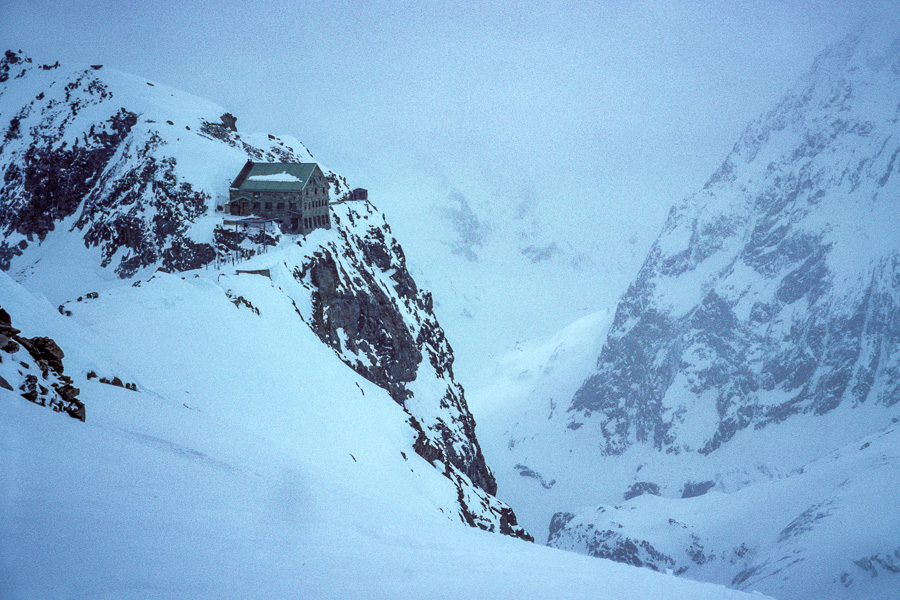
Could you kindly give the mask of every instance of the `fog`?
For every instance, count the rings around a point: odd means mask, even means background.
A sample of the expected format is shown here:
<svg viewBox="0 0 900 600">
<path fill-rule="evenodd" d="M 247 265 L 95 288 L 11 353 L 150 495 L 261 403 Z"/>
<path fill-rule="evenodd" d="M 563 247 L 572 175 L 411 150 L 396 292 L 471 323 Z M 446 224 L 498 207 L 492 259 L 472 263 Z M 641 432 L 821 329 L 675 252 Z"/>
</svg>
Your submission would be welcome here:
<svg viewBox="0 0 900 600">
<path fill-rule="evenodd" d="M 895 23 L 896 3 L 822 1 L 700 2 L 374 2 L 201 2 L 197 1 L 122 3 L 109 0 L 0 1 L 0 42 L 44 62 L 99 64 L 144 76 L 217 102 L 237 116 L 238 130 L 294 135 L 324 164 L 370 192 L 370 198 L 387 214 L 419 278 L 434 279 L 444 258 L 427 247 L 438 239 L 448 253 L 474 264 L 488 260 L 478 254 L 501 234 L 510 215 L 528 215 L 535 244 L 565 246 L 592 256 L 606 292 L 585 299 L 577 311 L 547 318 L 546 330 L 614 301 L 652 243 L 671 204 L 698 189 L 721 162 L 748 122 L 772 107 L 821 50 L 868 22 Z M 433 223 L 478 241 L 442 239 Z M 493 277 L 502 286 L 500 268 L 483 272 L 481 285 Z M 534 298 L 550 307 L 572 301 Z"/>
<path fill-rule="evenodd" d="M 598 203 L 668 203 L 689 192 L 714 169 L 747 121 L 770 107 L 819 51 L 866 20 L 897 8 L 890 3 L 792 2 L 376 2 L 212 2 L 18 1 L 3 1 L 0 40 L 43 61 L 100 63 L 163 82 L 222 104 L 239 117 L 238 128 L 296 135 L 325 163 L 355 180 L 380 184 L 417 172 L 453 179 L 460 175 L 483 177 L 513 194 L 529 188 L 548 201 L 591 195 Z M 567 171 L 565 190 L 546 184 L 547 166 Z M 391 173 L 385 166 L 411 170 Z"/>
</svg>

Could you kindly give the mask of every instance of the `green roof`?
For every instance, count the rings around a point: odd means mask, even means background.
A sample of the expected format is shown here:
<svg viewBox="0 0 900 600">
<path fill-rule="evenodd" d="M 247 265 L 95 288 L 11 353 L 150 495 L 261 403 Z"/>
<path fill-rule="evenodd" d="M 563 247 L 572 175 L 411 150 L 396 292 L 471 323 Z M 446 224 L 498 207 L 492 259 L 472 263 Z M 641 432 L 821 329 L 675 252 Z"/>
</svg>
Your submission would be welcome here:
<svg viewBox="0 0 900 600">
<path fill-rule="evenodd" d="M 301 191 L 306 187 L 317 168 L 317 163 L 256 163 L 248 162 L 233 183 L 231 188 L 246 191 Z"/>
</svg>

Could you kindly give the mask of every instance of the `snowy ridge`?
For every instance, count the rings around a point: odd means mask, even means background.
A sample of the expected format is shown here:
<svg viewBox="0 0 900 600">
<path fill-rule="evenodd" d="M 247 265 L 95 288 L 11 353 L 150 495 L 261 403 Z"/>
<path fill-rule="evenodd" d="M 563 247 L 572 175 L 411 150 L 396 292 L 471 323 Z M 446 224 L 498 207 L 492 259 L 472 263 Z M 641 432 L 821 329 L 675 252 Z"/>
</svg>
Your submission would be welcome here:
<svg viewBox="0 0 900 600">
<path fill-rule="evenodd" d="M 76 230 L 84 245 L 73 249 L 83 256 L 98 248 L 101 260 L 96 278 L 129 277 L 161 267 L 170 270 L 193 269 L 216 259 L 212 234 L 220 220 L 211 211 L 227 198 L 227 185 L 248 158 L 260 161 L 311 161 L 313 155 L 295 139 L 238 133 L 225 125 L 228 115 L 221 107 L 163 85 L 105 68 L 73 69 L 32 65 L 29 58 L 8 51 L 0 62 L 11 75 L 0 84 L 0 123 L 8 124 L 0 144 L 0 170 L 5 174 L 0 194 L 4 241 L 0 243 L 0 268 L 36 277 L 49 277 L 34 261 L 21 258 L 26 248 L 69 241 Z M 342 179 L 325 170 L 337 198 L 347 191 Z M 76 260 L 94 262 L 93 255 Z"/>
<path fill-rule="evenodd" d="M 663 498 L 650 493 L 617 505 L 607 505 L 554 516 L 547 545 L 662 571 L 670 570 L 694 579 L 720 582 L 743 590 L 762 589 L 780 598 L 887 598 L 897 591 L 896 573 L 900 570 L 900 546 L 895 534 L 900 528 L 900 514 L 883 504 L 900 493 L 900 484 L 894 475 L 900 465 L 900 429 L 893 423 L 877 433 L 854 442 L 779 479 L 745 488 L 730 494 L 714 492 L 686 499 Z M 749 517 L 765 506 L 765 519 Z"/>
</svg>

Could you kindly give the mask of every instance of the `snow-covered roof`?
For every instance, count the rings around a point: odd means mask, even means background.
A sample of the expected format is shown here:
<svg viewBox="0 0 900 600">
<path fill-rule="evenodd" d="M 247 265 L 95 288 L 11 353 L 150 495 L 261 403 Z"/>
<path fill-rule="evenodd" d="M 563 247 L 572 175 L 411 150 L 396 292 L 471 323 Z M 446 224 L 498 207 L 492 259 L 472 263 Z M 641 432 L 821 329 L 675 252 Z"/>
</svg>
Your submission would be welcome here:
<svg viewBox="0 0 900 600">
<path fill-rule="evenodd" d="M 316 163 L 259 163 L 248 161 L 230 187 L 244 191 L 302 191 L 310 181 L 322 176 L 321 171 Z"/>
</svg>

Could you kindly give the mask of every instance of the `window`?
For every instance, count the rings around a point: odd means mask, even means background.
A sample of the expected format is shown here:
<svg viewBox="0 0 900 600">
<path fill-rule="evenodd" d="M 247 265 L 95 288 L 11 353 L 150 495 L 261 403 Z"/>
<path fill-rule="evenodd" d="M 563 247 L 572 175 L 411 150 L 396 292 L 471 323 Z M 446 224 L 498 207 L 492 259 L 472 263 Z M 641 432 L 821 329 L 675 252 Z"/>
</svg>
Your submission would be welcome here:
<svg viewBox="0 0 900 600">
<path fill-rule="evenodd" d="M 253 210 L 258 210 L 260 207 L 260 203 L 258 202 L 253 202 L 252 206 Z"/>
<path fill-rule="evenodd" d="M 278 203 L 277 204 L 277 209 L 280 210 L 284 210 L 285 204 L 284 202 L 280 202 Z"/>
<path fill-rule="evenodd" d="M 261 195 L 260 194 L 259 192 L 253 192 L 252 196 L 254 197 L 252 198 L 257 198 Z"/>
<path fill-rule="evenodd" d="M 265 208 L 267 209 L 271 209 L 272 207 L 272 203 L 270 202 L 266 202 L 265 204 Z"/>
</svg>

